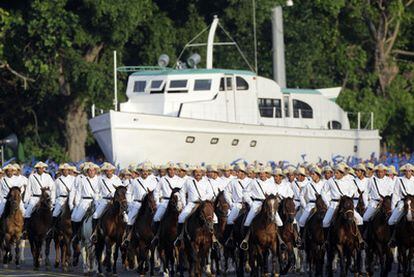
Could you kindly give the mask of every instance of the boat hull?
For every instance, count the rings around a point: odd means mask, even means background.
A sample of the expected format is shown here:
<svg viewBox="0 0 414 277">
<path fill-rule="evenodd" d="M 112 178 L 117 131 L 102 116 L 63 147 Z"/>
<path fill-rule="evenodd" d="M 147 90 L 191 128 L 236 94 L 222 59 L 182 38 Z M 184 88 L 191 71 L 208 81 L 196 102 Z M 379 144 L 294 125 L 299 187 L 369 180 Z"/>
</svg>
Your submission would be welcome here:
<svg viewBox="0 0 414 277">
<path fill-rule="evenodd" d="M 264 162 L 271 161 L 288 161 L 293 164 L 304 161 L 315 162 L 322 160 L 331 160 L 335 156 L 354 156 L 366 159 L 373 154 L 378 155 L 380 148 L 380 137 L 377 130 L 330 130 L 280 127 L 243 124 L 155 115 L 109 111 L 111 112 L 92 118 L 89 123 L 94 136 L 108 160 L 122 167 L 140 162 L 148 159 L 157 165 L 168 161 L 192 163 L 216 163 L 231 162 L 241 158 L 250 161 L 258 160 Z"/>
</svg>

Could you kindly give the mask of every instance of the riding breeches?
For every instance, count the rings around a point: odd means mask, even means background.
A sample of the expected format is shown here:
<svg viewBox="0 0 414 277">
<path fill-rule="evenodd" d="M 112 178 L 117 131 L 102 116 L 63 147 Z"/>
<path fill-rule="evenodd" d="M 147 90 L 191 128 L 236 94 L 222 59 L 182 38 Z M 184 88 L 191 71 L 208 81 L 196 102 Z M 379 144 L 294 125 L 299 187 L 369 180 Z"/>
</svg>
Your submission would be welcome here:
<svg viewBox="0 0 414 277">
<path fill-rule="evenodd" d="M 127 225 L 131 225 L 132 226 L 134 224 L 136 217 L 140 209 L 142 204 L 139 202 L 134 202 L 134 204 L 129 206 L 128 217 Z"/>
<path fill-rule="evenodd" d="M 251 224 L 256 215 L 258 214 L 261 209 L 262 205 L 262 202 L 258 201 L 254 201 L 245 220 L 244 225 L 245 227 L 249 227 Z M 276 212 L 275 217 L 275 219 L 274 219 L 278 227 L 284 226 L 283 225 L 283 223 L 278 213 L 279 212 Z"/>
<path fill-rule="evenodd" d="M 323 220 L 323 227 L 326 228 L 330 227 L 333 216 L 337 207 L 335 206 L 329 206 L 328 210 L 327 211 Z M 363 225 L 363 221 L 361 215 L 355 210 L 353 211 L 354 215 L 354 219 L 356 224 L 359 225 Z"/>
<path fill-rule="evenodd" d="M 0 203 L 0 217 L 1 217 L 4 211 L 6 203 L 6 200 L 2 201 Z M 23 215 L 25 214 L 25 210 L 23 202 L 21 202 L 20 205 L 20 210 L 22 211 Z"/>
<path fill-rule="evenodd" d="M 41 199 L 38 197 L 33 197 L 31 198 L 30 198 L 27 205 L 26 206 L 25 211 L 24 218 L 30 218 L 34 208 L 39 201 Z"/>
<path fill-rule="evenodd" d="M 394 225 L 398 223 L 401 219 L 404 213 L 404 202 L 400 200 L 394 209 L 391 216 L 388 221 L 389 226 L 390 225 Z"/>
<path fill-rule="evenodd" d="M 191 213 L 196 206 L 196 204 L 192 202 L 189 202 L 184 208 L 181 212 L 178 218 L 178 223 L 180 224 L 184 223 L 187 218 Z M 216 224 L 218 223 L 218 221 L 217 217 L 214 212 L 213 217 L 213 223 Z"/>
<path fill-rule="evenodd" d="M 378 203 L 373 201 L 368 206 L 363 216 L 363 221 L 368 222 L 370 221 L 376 212 L 377 210 Z"/>
<path fill-rule="evenodd" d="M 71 220 L 75 222 L 81 222 L 84 217 L 86 212 L 89 208 L 92 203 L 92 200 L 90 199 L 82 199 L 78 205 L 75 205 L 75 207 L 72 212 L 71 216 Z"/>
<path fill-rule="evenodd" d="M 227 220 L 227 224 L 230 225 L 234 224 L 234 221 L 238 218 L 240 211 L 242 207 L 242 204 L 240 203 L 235 203 L 232 208 L 229 215 Z"/>
<path fill-rule="evenodd" d="M 100 200 L 96 202 L 96 208 L 94 213 L 92 217 L 94 219 L 99 219 L 102 215 L 102 214 L 106 208 L 107 205 L 109 201 L 105 199 L 100 199 Z"/>
<path fill-rule="evenodd" d="M 301 216 L 298 221 L 298 225 L 301 227 L 304 227 L 308 219 L 312 212 L 312 210 L 315 206 L 315 204 L 313 203 L 308 203 L 303 212 Z"/>
<path fill-rule="evenodd" d="M 63 205 L 64 206 L 66 198 L 62 199 L 64 200 L 57 199 L 55 206 L 53 210 L 53 212 L 52 216 L 55 217 L 59 216 L 62 210 Z"/>
<path fill-rule="evenodd" d="M 155 214 L 153 220 L 155 222 L 160 222 L 166 211 L 168 204 L 168 200 L 163 199 L 159 205 L 158 206 Z"/>
</svg>

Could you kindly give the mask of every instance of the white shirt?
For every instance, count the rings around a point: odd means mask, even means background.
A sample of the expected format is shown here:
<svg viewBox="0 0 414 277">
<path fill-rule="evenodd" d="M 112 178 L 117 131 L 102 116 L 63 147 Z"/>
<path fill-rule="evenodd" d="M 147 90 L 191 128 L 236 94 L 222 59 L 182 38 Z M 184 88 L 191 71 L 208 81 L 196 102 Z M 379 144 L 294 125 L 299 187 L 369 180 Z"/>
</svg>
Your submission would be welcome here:
<svg viewBox="0 0 414 277">
<path fill-rule="evenodd" d="M 74 182 L 75 184 L 75 177 L 70 175 L 66 176 L 61 176 L 55 180 L 56 192 L 56 198 L 68 196 L 70 192 L 72 192 L 75 187 Z"/>
<path fill-rule="evenodd" d="M 83 176 L 83 177 L 78 179 L 78 187 L 77 187 L 75 196 L 73 202 L 75 206 L 79 204 L 79 202 L 83 199 L 87 199 L 91 198 L 95 200 L 99 199 L 98 198 L 98 176 L 95 175 L 93 178 L 91 178 L 87 176 Z M 72 203 L 71 199 L 69 203 Z"/>
<path fill-rule="evenodd" d="M 368 184 L 368 191 L 370 199 L 370 203 L 372 201 L 378 202 L 377 201 L 381 199 L 381 196 L 385 196 L 392 195 L 394 189 L 393 182 L 389 177 L 385 176 L 381 179 L 377 178 L 379 177 L 373 176 Z"/>
<path fill-rule="evenodd" d="M 412 195 L 414 195 L 414 176 L 412 176 L 408 179 L 404 176 L 400 177 L 397 177 L 397 180 L 394 187 L 392 198 L 392 207 L 395 207 L 399 201 L 404 199 L 404 198 L 407 194 Z"/>
<path fill-rule="evenodd" d="M 225 197 L 227 202 L 231 203 L 231 207 L 234 203 L 242 203 L 243 199 L 243 193 L 251 181 L 251 179 L 247 177 L 243 178 L 245 179 L 232 178 L 231 182 L 225 187 Z"/>
<path fill-rule="evenodd" d="M 294 193 L 291 187 L 291 186 L 290 182 L 284 179 L 280 184 L 275 183 L 276 189 L 277 187 L 277 192 L 280 198 L 282 199 L 289 198 L 289 197 L 293 199 L 294 197 Z"/>
<path fill-rule="evenodd" d="M 156 190 L 155 189 L 157 185 L 157 181 L 156 179 L 149 176 L 148 177 L 144 179 L 140 176 L 132 181 L 132 201 L 134 201 L 138 202 L 142 201 L 146 194 L 150 191 Z"/>
<path fill-rule="evenodd" d="M 357 189 L 350 179 L 346 179 L 342 178 L 340 179 L 332 178 L 325 182 L 324 187 L 321 194 L 323 199 L 327 205 L 331 202 L 331 206 L 335 206 L 336 207 L 339 202 L 340 198 L 345 195 L 346 196 L 353 198 L 355 196 L 353 195 L 358 195 Z"/>
<path fill-rule="evenodd" d="M 220 193 L 219 192 L 224 190 L 226 186 L 226 183 L 219 177 L 215 178 L 217 179 L 209 178 L 207 178 L 207 180 L 212 188 L 214 192 L 214 196 L 216 196 Z"/>
<path fill-rule="evenodd" d="M 302 182 L 296 180 L 292 182 L 291 183 L 291 187 L 294 193 L 294 197 L 295 201 L 300 201 L 300 196 L 302 188 L 303 189 L 307 182 L 306 177 L 305 180 Z"/>
<path fill-rule="evenodd" d="M 272 194 L 276 196 L 277 194 L 277 190 L 276 186 L 271 185 L 268 181 L 264 181 L 258 178 L 256 178 L 251 180 L 251 181 L 243 193 L 243 197 L 244 201 L 250 205 L 252 205 L 254 199 L 265 200 L 266 196 Z"/>
<path fill-rule="evenodd" d="M 178 177 L 180 176 L 174 175 L 172 178 L 167 175 L 162 177 L 161 178 L 156 187 L 154 193 L 155 199 L 157 203 L 164 198 L 169 198 L 172 192 L 172 189 L 177 188 L 182 188 L 184 182 L 183 178 Z M 168 199 L 163 199 L 166 200 Z"/>
<path fill-rule="evenodd" d="M 99 179 L 98 184 L 98 193 L 100 198 L 108 199 L 113 197 L 117 187 L 122 186 L 123 186 L 123 184 L 121 180 L 118 176 L 114 175 L 110 178 L 109 179 L 106 175 L 102 175 Z"/>
<path fill-rule="evenodd" d="M 316 183 L 312 180 L 307 183 L 303 188 L 301 192 L 300 199 L 301 204 L 304 209 L 308 204 L 315 204 L 315 202 L 317 198 L 317 194 L 321 195 L 324 187 L 324 183 L 321 179 L 320 181 Z"/>
<path fill-rule="evenodd" d="M 187 179 L 187 180 L 182 187 L 180 191 L 180 196 L 183 201 L 183 204 L 186 205 L 186 203 L 209 200 L 212 200 L 214 197 L 214 193 L 212 188 L 206 178 L 203 178 L 198 181 L 191 177 Z"/>
<path fill-rule="evenodd" d="M 0 202 L 5 201 L 6 201 L 6 197 L 8 196 L 9 192 L 9 190 L 13 187 L 17 187 L 21 188 L 23 187 L 23 183 L 19 182 L 22 180 L 17 176 L 13 175 L 11 178 L 7 177 L 7 175 L 4 175 L 0 180 Z"/>
<path fill-rule="evenodd" d="M 368 197 L 368 187 L 369 179 L 364 177 L 361 179 L 357 177 L 352 180 L 356 186 L 361 191 L 362 195 L 362 197 L 365 207 L 369 206 L 368 205 L 369 198 Z M 354 199 L 354 204 L 356 205 L 358 200 Z M 359 197 L 359 194 L 358 195 Z"/>
<path fill-rule="evenodd" d="M 52 205 L 55 203 L 56 188 L 55 187 L 54 182 L 52 178 L 49 174 L 43 172 L 40 176 L 36 171 L 36 173 L 32 173 L 29 177 L 28 182 L 28 186 L 24 196 L 24 202 L 27 203 L 31 197 L 37 197 L 41 195 L 41 188 L 49 188 L 50 190 L 51 201 Z"/>
</svg>

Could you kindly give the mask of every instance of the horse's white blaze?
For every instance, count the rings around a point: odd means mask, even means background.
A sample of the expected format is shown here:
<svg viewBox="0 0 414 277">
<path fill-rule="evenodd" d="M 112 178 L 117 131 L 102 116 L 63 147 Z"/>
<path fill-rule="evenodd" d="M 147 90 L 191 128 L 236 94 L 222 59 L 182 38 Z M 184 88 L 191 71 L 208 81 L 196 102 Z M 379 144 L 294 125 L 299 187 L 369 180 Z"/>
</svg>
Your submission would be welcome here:
<svg viewBox="0 0 414 277">
<path fill-rule="evenodd" d="M 408 200 L 407 203 L 408 209 L 407 216 L 407 220 L 411 222 L 412 220 L 413 222 L 413 218 L 411 204 L 411 200 Z"/>
<path fill-rule="evenodd" d="M 177 207 L 178 211 L 180 211 L 181 212 L 184 207 L 183 202 L 179 193 L 177 192 L 173 194 L 177 197 Z"/>
</svg>

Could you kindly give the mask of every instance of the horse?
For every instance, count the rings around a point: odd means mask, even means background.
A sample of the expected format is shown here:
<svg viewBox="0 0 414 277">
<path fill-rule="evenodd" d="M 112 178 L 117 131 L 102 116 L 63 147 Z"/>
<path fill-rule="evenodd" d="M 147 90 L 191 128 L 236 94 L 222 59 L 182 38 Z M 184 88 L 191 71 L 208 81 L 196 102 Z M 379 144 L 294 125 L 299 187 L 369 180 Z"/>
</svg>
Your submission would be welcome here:
<svg viewBox="0 0 414 277">
<path fill-rule="evenodd" d="M 71 218 L 71 212 L 69 207 L 68 200 L 66 200 L 62 208 L 62 212 L 61 213 L 56 224 L 56 230 L 53 232 L 54 238 L 56 256 L 55 261 L 55 268 L 58 268 L 61 263 L 63 272 L 67 272 L 69 269 L 71 253 L 71 248 L 70 250 L 71 244 L 72 233 Z"/>
<path fill-rule="evenodd" d="M 286 274 L 296 263 L 296 258 L 294 252 L 296 236 L 294 228 L 294 222 L 296 214 L 296 209 L 294 201 L 292 197 L 288 197 L 281 200 L 279 207 L 279 214 L 283 222 L 283 226 L 279 228 L 280 234 L 282 239 L 286 245 L 288 251 L 283 251 L 279 257 L 279 262 L 281 266 L 281 271 L 280 269 L 282 275 Z"/>
<path fill-rule="evenodd" d="M 398 258 L 399 264 L 398 269 L 398 273 L 404 276 L 410 276 L 411 272 L 411 263 L 414 256 L 414 199 L 414 195 L 406 195 L 404 198 L 404 211 L 403 216 L 399 223 L 395 226 L 396 236 L 396 242 L 398 249 Z"/>
<path fill-rule="evenodd" d="M 245 219 L 249 211 L 249 207 L 247 203 L 244 203 L 240 211 L 238 216 L 234 222 L 232 234 L 230 234 L 232 243 L 225 243 L 226 253 L 229 253 L 236 266 L 236 276 L 243 276 L 245 271 L 250 271 L 250 267 L 248 263 L 247 264 L 248 259 L 248 255 L 247 251 L 241 249 L 239 246 L 243 240 L 245 235 L 243 231 L 243 227 Z"/>
<path fill-rule="evenodd" d="M 32 256 L 33 256 L 34 270 L 39 270 L 40 263 L 39 261 L 41 254 L 42 245 L 46 238 L 48 232 L 51 227 L 52 218 L 51 203 L 51 198 L 49 192 L 49 188 L 41 188 L 41 192 L 39 201 L 33 211 L 30 219 L 28 225 L 28 236 L 31 248 Z M 45 261 L 45 265 L 47 269 L 50 265 L 48 248 L 46 246 L 45 253 L 46 258 Z M 48 245 L 47 241 L 45 245 Z"/>
<path fill-rule="evenodd" d="M 132 251 L 133 257 L 137 256 L 138 265 L 137 270 L 139 274 L 144 275 L 147 270 L 147 259 L 149 252 L 151 252 L 150 259 L 150 275 L 153 276 L 154 274 L 154 255 L 155 249 L 151 249 L 151 242 L 155 235 L 152 228 L 151 223 L 155 214 L 156 208 L 156 203 L 153 191 L 149 191 L 143 198 L 141 207 L 137 215 L 133 226 L 131 243 L 129 247 L 130 253 Z"/>
<path fill-rule="evenodd" d="M 165 213 L 160 223 L 160 237 L 158 247 L 158 249 L 162 265 L 163 274 L 166 275 L 171 274 L 171 276 L 175 276 L 175 253 L 174 242 L 177 237 L 177 229 L 178 217 L 183 208 L 183 204 L 180 198 L 180 193 L 179 195 L 180 188 L 174 188 L 171 193 L 169 199 L 168 205 Z"/>
<path fill-rule="evenodd" d="M 118 186 L 115 190 L 113 199 L 108 204 L 106 209 L 103 213 L 98 227 L 96 249 L 96 258 L 98 265 L 98 271 L 99 275 L 102 275 L 102 264 L 101 260 L 103 251 L 105 247 L 105 256 L 106 272 L 116 275 L 117 273 L 117 265 L 118 253 L 122 242 L 122 238 L 125 230 L 126 224 L 124 220 L 124 214 L 127 208 L 127 201 L 126 196 L 127 188 L 124 186 Z"/>
<path fill-rule="evenodd" d="M 95 209 L 94 205 L 91 205 L 86 212 L 82 224 L 80 231 L 80 245 L 75 246 L 75 252 L 78 258 L 81 253 L 83 262 L 82 264 L 83 266 L 83 271 L 84 275 L 92 276 L 96 270 L 97 264 L 95 257 L 95 246 L 91 238 L 93 232 L 92 225 L 92 216 Z M 102 262 L 102 257 L 101 260 Z"/>
<path fill-rule="evenodd" d="M 323 225 L 322 222 L 327 210 L 327 207 L 321 196 L 322 195 L 317 194 L 315 202 L 315 207 L 307 222 L 305 226 L 304 236 L 305 250 L 309 267 L 309 275 L 323 276 L 323 268 L 325 253 L 325 243 L 326 239 L 324 235 Z"/>
<path fill-rule="evenodd" d="M 391 215 L 392 211 L 391 204 L 391 196 L 386 196 L 381 200 L 378 211 L 373 217 L 367 226 L 369 235 L 366 239 L 368 247 L 366 250 L 367 252 L 367 272 L 369 276 L 373 276 L 374 272 L 374 262 L 375 264 L 374 253 L 379 258 L 381 269 L 381 276 L 387 276 L 390 271 L 392 267 L 393 257 L 391 250 L 388 246 L 389 241 L 391 236 L 390 228 L 388 224 L 388 220 Z"/>
<path fill-rule="evenodd" d="M 208 199 L 200 202 L 192 214 L 188 217 L 184 226 L 185 230 L 184 243 L 184 249 L 189 265 L 189 276 L 202 276 L 202 269 L 207 263 L 212 247 L 212 237 L 214 230 L 214 203 Z M 180 275 L 184 277 L 184 267 L 180 264 Z M 180 259 L 180 263 L 182 263 L 182 259 Z"/>
<path fill-rule="evenodd" d="M 328 276 L 333 276 L 333 269 L 332 269 L 335 253 L 338 253 L 340 265 L 340 276 L 346 276 L 350 267 L 352 259 L 354 260 L 354 268 L 356 265 L 357 251 L 359 246 L 358 243 L 358 231 L 359 231 L 354 219 L 354 207 L 353 198 L 346 196 L 342 196 L 339 202 L 338 209 L 334 217 L 328 237 L 327 266 L 327 272 Z M 353 272 L 357 272 L 355 268 Z"/>
<path fill-rule="evenodd" d="M 225 244 L 228 237 L 225 236 L 225 230 L 226 228 L 228 215 L 230 207 L 229 203 L 225 199 L 224 191 L 220 191 L 217 195 L 214 202 L 214 211 L 216 215 L 218 220 L 218 224 L 215 224 L 214 232 L 217 240 L 221 245 Z M 214 247 L 212 251 L 212 259 L 214 262 L 216 272 L 219 276 L 220 272 L 221 249 L 221 247 Z M 227 271 L 228 269 L 228 260 L 230 255 L 224 247 L 223 251 L 224 257 L 224 270 Z"/>
<path fill-rule="evenodd" d="M 275 219 L 279 206 L 279 200 L 278 196 L 272 194 L 267 196 L 263 202 L 261 209 L 253 220 L 250 227 L 249 246 L 249 261 L 252 272 L 251 273 L 252 276 L 263 276 L 268 273 L 267 268 L 268 255 L 272 253 L 272 270 L 276 275 L 279 270 L 278 263 L 278 229 L 275 223 Z"/>
<path fill-rule="evenodd" d="M 11 262 L 12 258 L 11 250 L 13 245 L 15 245 L 15 260 L 16 268 L 20 268 L 20 245 L 21 237 L 23 230 L 23 224 L 24 222 L 23 213 L 20 208 L 21 203 L 22 199 L 20 187 L 11 187 L 6 198 L 6 202 L 3 214 L 0 220 L 0 243 L 2 243 L 4 248 L 3 266 L 6 268 L 8 267 L 8 263 Z"/>
</svg>

